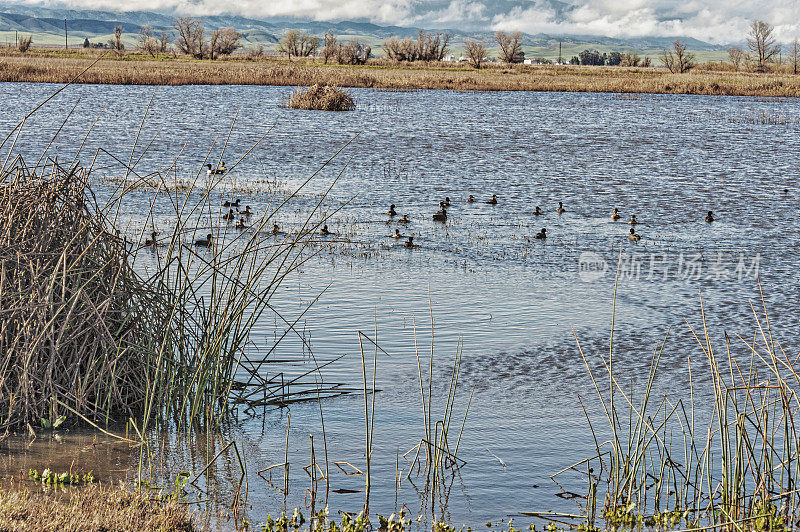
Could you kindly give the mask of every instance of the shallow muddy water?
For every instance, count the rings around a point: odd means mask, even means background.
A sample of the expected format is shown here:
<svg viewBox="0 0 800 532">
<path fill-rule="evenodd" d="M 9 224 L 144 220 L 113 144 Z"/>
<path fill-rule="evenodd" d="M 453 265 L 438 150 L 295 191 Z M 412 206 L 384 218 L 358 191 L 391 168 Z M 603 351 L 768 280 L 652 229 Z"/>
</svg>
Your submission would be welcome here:
<svg viewBox="0 0 800 532">
<path fill-rule="evenodd" d="M 346 356 L 322 371 L 326 381 L 363 385 L 357 330 L 376 335 L 382 350 L 377 362 L 371 511 L 387 515 L 405 503 L 415 516 L 428 502 L 405 477 L 410 465 L 401 457 L 424 436 L 415 350 L 415 326 L 421 354 L 429 354 L 431 311 L 435 322 L 434 395 L 443 406 L 454 354 L 462 346 L 461 380 L 452 425 L 459 428 L 472 390 L 473 396 L 458 453 L 467 462 L 434 504 L 436 515 L 471 526 L 530 510 L 579 511 L 578 502 L 555 496 L 562 491 L 585 493 L 585 480 L 576 475 L 552 482 L 548 476 L 595 452 L 579 396 L 602 431 L 602 414 L 574 336 L 590 358 L 608 352 L 616 271 L 615 370 L 622 382 L 642 383 L 655 347 L 670 328 L 657 387 L 659 393 L 684 394 L 689 381 L 687 358 L 692 360 L 696 404 L 708 398 L 705 358 L 688 329 L 701 327 L 700 291 L 712 340 L 720 341 L 724 332 L 752 336 L 755 324 L 750 301 L 760 308 L 757 276 L 761 280 L 774 334 L 789 354 L 797 353 L 800 247 L 796 218 L 800 156 L 796 147 L 800 101 L 719 97 L 643 95 L 624 99 L 612 94 L 403 92 L 352 90 L 359 109 L 349 113 L 304 112 L 280 108 L 286 87 L 159 87 L 147 87 L 72 86 L 30 119 L 14 147 L 29 163 L 37 160 L 59 127 L 64 126 L 47 153 L 70 161 L 97 119 L 77 159 L 96 168 L 96 192 L 101 199 L 125 173 L 100 147 L 147 174 L 177 165 L 165 178 L 189 183 L 207 161 L 232 164 L 269 133 L 214 190 L 218 199 L 238 197 L 260 215 L 346 147 L 277 217 L 282 229 L 295 230 L 337 175 L 343 174 L 324 202 L 336 243 L 286 280 L 274 302 L 283 315 L 296 316 L 325 289 L 301 323 L 304 337 L 319 361 Z M 179 471 L 198 471 L 231 438 L 242 444 L 248 471 L 248 518 L 255 523 L 284 506 L 304 506 L 310 479 L 301 467 L 310 463 L 310 433 L 318 461 L 323 453 L 319 406 L 316 402 L 242 414 L 217 442 L 165 433 L 155 438 L 156 483 L 169 485 Z M 41 438 L 29 446 L 14 438 L 7 441 L 0 471 L 11 476 L 30 467 L 67 469 L 73 461 L 102 480 L 136 477 L 140 453 L 118 444 L 104 446 L 107 437 L 70 431 L 55 439 Z M 322 401 L 329 458 L 364 468 L 364 402 L 360 394 Z M 55 86 L 3 84 L 0 89 L 5 105 L 0 131 L 6 132 Z M 144 217 L 154 192 L 145 188 L 132 193 L 119 219 L 131 240 L 150 230 Z M 300 339 L 289 336 L 275 353 L 290 375 L 308 371 L 314 363 Z M 290 493 L 285 497 L 255 472 L 284 461 L 287 416 L 289 412 Z M 219 496 L 230 499 L 240 476 L 233 455 L 214 468 Z M 284 327 L 271 315 L 254 330 L 253 353 L 266 351 Z M 331 465 L 331 490 L 362 490 L 364 476 L 349 476 Z M 357 510 L 363 503 L 363 493 L 330 493 L 332 509 Z M 162 194 L 154 206 L 156 230 L 169 232 L 171 204 Z M 395 229 L 415 237 L 416 248 L 409 250 L 386 236 Z M 446 225 L 431 220 L 445 195 L 452 200 Z M 387 223 L 390 203 L 413 220 L 409 225 Z M 639 243 L 628 241 L 630 215 L 637 215 Z M 397 463 L 403 471 L 399 493 L 395 481 Z M 545 242 L 533 237 L 543 226 L 548 230 Z M 612 208 L 620 208 L 621 221 L 610 220 Z M 708 209 L 715 213 L 714 223 L 703 221 Z M 498 206 L 483 203 L 497 193 Z M 567 212 L 554 212 L 560 200 Z"/>
</svg>

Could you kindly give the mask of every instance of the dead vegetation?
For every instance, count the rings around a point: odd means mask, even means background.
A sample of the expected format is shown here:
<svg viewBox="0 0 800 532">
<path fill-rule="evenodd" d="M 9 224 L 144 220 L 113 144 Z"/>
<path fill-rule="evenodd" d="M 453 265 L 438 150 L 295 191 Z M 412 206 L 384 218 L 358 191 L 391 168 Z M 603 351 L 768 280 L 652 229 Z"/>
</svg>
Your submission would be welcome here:
<svg viewBox="0 0 800 532">
<path fill-rule="evenodd" d="M 94 485 L 84 488 L 71 490 L 65 495 L 53 490 L 43 491 L 0 489 L 0 530 L 51 532 L 67 530 L 79 532 L 120 532 L 134 530 L 141 532 L 170 531 L 192 532 L 197 529 L 194 524 L 191 512 L 186 505 L 174 500 L 159 501 L 150 498 L 146 492 L 132 492 L 121 486 L 107 486 Z"/>
<path fill-rule="evenodd" d="M 3 368 L 0 378 L 1 426 L 39 425 L 42 420 L 54 421 L 54 413 L 63 410 L 59 401 L 96 418 L 101 412 L 129 414 L 141 408 L 147 388 L 143 368 L 148 359 L 141 338 L 156 344 L 164 336 L 152 327 L 153 315 L 160 307 L 130 266 L 128 249 L 118 236 L 108 232 L 105 214 L 92 204 L 84 172 L 76 168 L 69 170 L 54 164 L 36 174 L 20 160 L 0 180 L 0 313 L 0 362 Z"/>
<path fill-rule="evenodd" d="M 399 63 L 391 61 L 370 59 L 366 65 L 342 65 L 324 64 L 321 59 L 286 60 L 268 56 L 223 57 L 217 62 L 159 57 L 157 61 L 144 54 L 126 53 L 120 57 L 106 56 L 80 77 L 77 82 L 95 84 L 190 85 L 232 85 L 323 86 L 410 89 L 542 91 L 687 94 L 787 97 L 800 96 L 800 80 L 790 69 L 759 73 L 736 71 L 728 64 L 701 64 L 685 74 L 672 74 L 665 68 L 577 66 L 553 65 L 504 65 L 483 62 L 479 71 L 465 64 L 436 62 Z M 65 83 L 75 78 L 97 59 L 97 52 L 44 53 L 33 48 L 24 55 L 10 50 L 0 54 L 0 81 Z"/>
<path fill-rule="evenodd" d="M 306 89 L 301 89 L 293 93 L 286 102 L 286 106 L 290 108 L 306 110 L 341 111 L 350 111 L 355 110 L 355 102 L 348 92 L 337 87 L 333 86 L 320 86 L 316 84 Z"/>
</svg>

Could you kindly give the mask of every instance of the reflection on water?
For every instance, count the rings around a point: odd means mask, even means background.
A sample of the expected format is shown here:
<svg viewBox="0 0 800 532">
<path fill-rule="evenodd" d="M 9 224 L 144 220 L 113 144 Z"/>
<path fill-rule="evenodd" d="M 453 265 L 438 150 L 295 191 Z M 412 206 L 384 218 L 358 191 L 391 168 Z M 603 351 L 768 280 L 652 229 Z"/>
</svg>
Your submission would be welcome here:
<svg viewBox="0 0 800 532">
<path fill-rule="evenodd" d="M 153 222 L 145 217 L 154 194 L 148 188 L 132 191 L 119 218 L 130 240 L 154 228 L 168 234 L 183 183 L 206 183 L 201 164 L 222 158 L 230 168 L 274 125 L 272 132 L 214 189 L 214 210 L 200 214 L 203 226 L 219 221 L 222 199 L 240 198 L 259 216 L 271 210 L 349 140 L 359 136 L 286 206 L 275 221 L 286 231 L 295 231 L 339 172 L 343 174 L 322 206 L 334 235 L 319 239 L 323 250 L 287 279 L 272 303 L 283 316 L 297 316 L 327 287 L 322 297 L 301 320 L 302 338 L 289 335 L 272 356 L 288 361 L 284 371 L 302 373 L 314 366 L 306 347 L 320 360 L 343 359 L 323 370 L 324 379 L 362 386 L 358 330 L 371 331 L 387 354 L 378 355 L 370 509 L 387 515 L 404 504 L 416 512 L 423 504 L 457 523 L 476 524 L 524 510 L 577 511 L 580 501 L 554 497 L 563 490 L 584 493 L 584 478 L 557 487 L 548 476 L 593 452 L 594 445 L 579 397 L 596 427 L 603 422 L 576 336 L 593 370 L 602 367 L 596 355 L 607 353 L 616 275 L 615 369 L 626 383 L 643 380 L 654 350 L 670 328 L 657 389 L 661 393 L 682 393 L 688 384 L 687 357 L 692 359 L 694 385 L 705 384 L 704 357 L 688 329 L 701 327 L 698 295 L 701 290 L 712 338 L 753 332 L 751 299 L 758 300 L 759 277 L 777 336 L 797 328 L 799 239 L 794 220 L 798 197 L 795 173 L 800 157 L 791 147 L 797 132 L 800 101 L 650 95 L 627 101 L 605 94 L 408 92 L 353 91 L 360 110 L 341 114 L 290 111 L 277 106 L 290 87 L 159 87 L 134 149 L 134 143 L 152 88 L 74 85 L 30 121 L 16 146 L 28 159 L 37 158 L 77 99 L 82 101 L 48 152 L 72 159 L 89 126 L 104 109 L 78 158 L 96 168 L 98 196 L 106 198 L 126 174 L 101 148 L 136 162 L 136 171 L 172 187 L 156 197 Z M 324 454 L 319 405 L 312 401 L 281 410 L 247 410 L 218 437 L 154 434 L 149 450 L 156 485 L 170 485 L 180 471 L 200 472 L 228 441 L 236 441 L 246 463 L 247 516 L 256 522 L 284 506 L 306 505 L 312 434 L 318 462 Z M 427 368 L 433 310 L 435 408 L 444 408 L 453 356 L 463 343 L 462 375 L 453 420 L 462 417 L 471 392 L 475 391 L 458 455 L 468 462 L 434 501 L 428 501 L 403 455 L 425 436 L 414 338 Z M 58 438 L 41 438 L 28 446 L 21 437 L 6 440 L 2 471 L 14 475 L 29 468 L 93 469 L 99 479 L 137 478 L 141 449 L 65 430 Z M 332 462 L 347 462 L 365 470 L 363 397 L 355 395 L 322 400 L 330 475 L 329 507 L 353 512 L 363 504 L 364 477 L 335 468 Z M 189 494 L 203 501 L 209 491 L 232 502 L 241 475 L 236 454 L 229 447 Z M 6 84 L 0 87 L 7 109 L 0 120 L 4 132 L 53 87 Z M 281 320 L 268 315 L 254 329 L 252 354 L 265 353 L 285 330 Z M 289 452 L 289 494 L 282 494 L 283 466 L 270 484 L 255 472 L 283 463 Z M 447 224 L 433 222 L 432 215 L 445 195 L 451 198 Z M 411 251 L 387 236 L 397 228 L 419 245 Z M 637 214 L 640 243 L 627 241 L 629 215 Z M 392 223 L 384 213 L 391 203 L 411 224 Z M 624 215 L 619 223 L 609 219 L 614 206 Z M 533 237 L 544 226 L 549 237 L 543 243 Z M 698 404 L 709 395 L 700 388 L 694 393 Z M 716 222 L 703 222 L 707 210 L 715 211 Z M 497 193 L 496 207 L 483 202 Z M 758 120 L 771 113 L 786 119 Z M 567 211 L 554 212 L 560 200 Z M 545 215 L 531 215 L 538 205 Z"/>
</svg>

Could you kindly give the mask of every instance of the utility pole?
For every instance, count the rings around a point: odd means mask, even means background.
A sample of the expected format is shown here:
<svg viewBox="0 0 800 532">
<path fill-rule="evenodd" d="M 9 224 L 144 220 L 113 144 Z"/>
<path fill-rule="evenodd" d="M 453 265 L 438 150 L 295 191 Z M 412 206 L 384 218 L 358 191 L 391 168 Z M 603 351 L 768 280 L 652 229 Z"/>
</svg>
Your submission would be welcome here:
<svg viewBox="0 0 800 532">
<path fill-rule="evenodd" d="M 559 51 L 558 60 L 558 64 L 560 64 L 563 62 L 562 55 L 562 43 L 563 42 L 559 41 Z"/>
<path fill-rule="evenodd" d="M 68 48 L 68 40 L 67 23 L 67 19 L 64 19 L 65 37 L 65 52 Z"/>
</svg>

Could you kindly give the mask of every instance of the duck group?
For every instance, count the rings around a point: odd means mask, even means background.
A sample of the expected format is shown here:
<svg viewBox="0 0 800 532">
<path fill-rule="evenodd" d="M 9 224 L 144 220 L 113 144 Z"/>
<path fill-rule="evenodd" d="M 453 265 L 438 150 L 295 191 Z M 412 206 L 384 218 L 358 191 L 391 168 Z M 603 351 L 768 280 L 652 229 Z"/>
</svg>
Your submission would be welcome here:
<svg viewBox="0 0 800 532">
<path fill-rule="evenodd" d="M 448 196 L 444 200 L 439 202 L 439 210 L 432 215 L 433 221 L 442 222 L 446 222 L 448 217 L 447 208 L 451 206 L 451 202 Z M 631 227 L 628 235 L 628 241 L 637 242 L 641 240 L 641 236 Z M 534 238 L 539 240 L 543 240 L 547 239 L 547 228 L 543 227 L 539 232 L 535 233 Z M 619 208 L 614 207 L 611 216 L 611 221 L 619 221 L 622 217 Z M 641 223 L 637 218 L 637 214 L 632 214 L 628 223 L 631 226 L 639 225 Z M 491 205 L 498 205 L 498 199 L 495 193 L 490 198 L 483 203 Z M 559 201 L 555 213 L 562 214 L 567 212 L 562 201 Z M 537 205 L 532 213 L 533 216 L 541 216 L 545 215 L 545 211 Z M 704 221 L 712 223 L 715 219 L 712 211 L 707 211 Z M 387 214 L 391 216 L 396 215 L 396 205 L 392 204 Z M 475 203 L 475 195 L 469 194 L 466 200 L 467 203 Z M 393 238 L 403 238 L 399 230 L 395 230 L 395 234 L 388 235 Z M 405 242 L 404 246 L 409 247 L 413 247 L 413 237 L 409 237 L 409 241 Z M 403 215 L 402 223 L 409 223 L 408 215 Z"/>
</svg>

